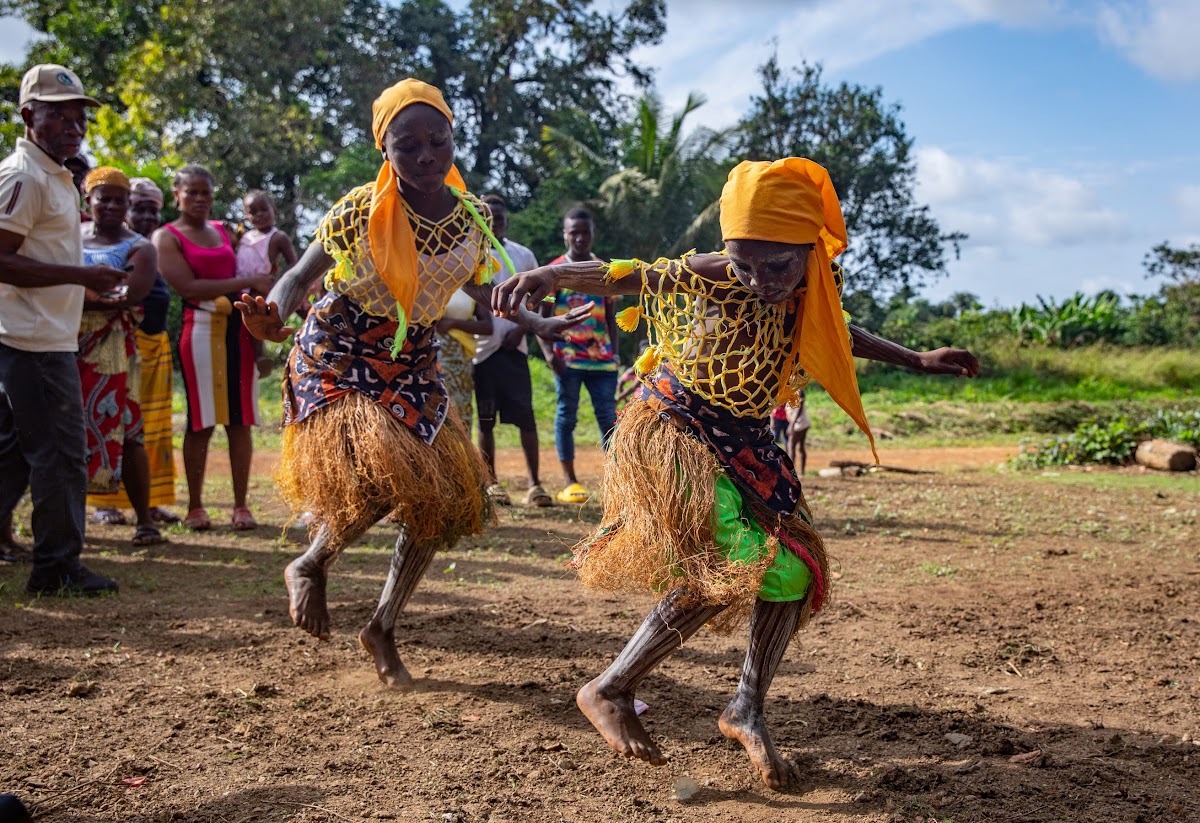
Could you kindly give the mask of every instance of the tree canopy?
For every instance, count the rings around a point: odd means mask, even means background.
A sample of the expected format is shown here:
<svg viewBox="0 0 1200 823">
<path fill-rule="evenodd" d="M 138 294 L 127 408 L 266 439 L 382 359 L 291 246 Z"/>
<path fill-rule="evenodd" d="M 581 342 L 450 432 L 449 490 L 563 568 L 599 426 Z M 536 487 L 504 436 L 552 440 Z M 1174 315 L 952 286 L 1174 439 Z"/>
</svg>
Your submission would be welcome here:
<svg viewBox="0 0 1200 823">
<path fill-rule="evenodd" d="M 882 89 L 849 84 L 825 85 L 820 65 L 803 64 L 792 72 L 785 72 L 774 56 L 760 68 L 762 93 L 752 98 L 751 109 L 741 123 L 742 140 L 737 153 L 749 159 L 771 159 L 788 156 L 805 156 L 826 167 L 837 190 L 851 241 L 843 263 L 852 274 L 846 288 L 879 296 L 919 287 L 944 274 L 948 248 L 956 251 L 965 234 L 944 234 L 926 206 L 917 203 L 914 192 L 916 168 L 911 151 L 913 143 L 900 116 L 900 106 L 884 102 Z"/>
<path fill-rule="evenodd" d="M 474 0 L 452 6 L 442 0 L 269 0 L 257 4 L 213 0 L 0 0 L 0 14 L 18 15 L 44 35 L 30 47 L 25 63 L 58 62 L 71 66 L 105 106 L 97 113 L 88 143 L 98 159 L 161 179 L 186 162 L 202 162 L 215 173 L 220 207 L 228 208 L 248 188 L 264 188 L 276 197 L 281 227 L 295 231 L 349 188 L 373 178 L 380 161 L 369 132 L 371 102 L 386 84 L 413 75 L 442 87 L 454 111 L 457 160 L 473 189 L 503 192 L 513 210 L 512 232 L 543 256 L 561 248 L 561 214 L 571 205 L 587 201 L 598 215 L 600 254 L 656 256 L 718 245 L 717 200 L 726 171 L 739 160 L 803 154 L 827 166 L 841 197 L 852 244 L 845 258 L 853 290 L 882 304 L 944 273 L 947 254 L 963 236 L 944 233 L 914 194 L 915 166 L 899 107 L 885 102 L 881 89 L 823 83 L 819 65 L 785 71 L 774 57 L 759 69 L 763 84 L 742 121 L 727 130 L 687 127 L 704 97 L 694 93 L 678 112 L 667 112 L 652 88 L 650 71 L 632 58 L 638 47 L 659 42 L 665 34 L 665 1 Z M 0 149 L 8 149 L 21 128 L 10 96 Z M 15 92 L 21 69 L 3 65 L 0 80 Z"/>
<path fill-rule="evenodd" d="M 71 66 L 106 105 L 98 114 L 91 136 L 101 158 L 133 166 L 152 158 L 202 162 L 212 169 L 227 202 L 248 188 L 265 188 L 276 196 L 285 225 L 305 206 L 325 206 L 306 197 L 300 182 L 311 173 L 361 170 L 361 162 L 337 163 L 344 150 L 369 153 L 370 103 L 384 85 L 408 75 L 441 85 L 457 114 L 460 165 L 473 185 L 497 186 L 525 198 L 543 175 L 545 161 L 535 140 L 548 116 L 566 106 L 586 107 L 614 124 L 620 112 L 619 77 L 644 85 L 650 77 L 628 57 L 637 45 L 656 42 L 666 29 L 664 0 L 631 0 L 613 12 L 594 11 L 591 3 L 566 4 L 552 0 L 474 0 L 459 13 L 440 0 L 406 0 L 395 5 L 377 0 L 271 0 L 255 4 L 225 0 L 174 0 L 170 3 L 116 0 L 2 0 L 0 12 L 18 15 L 48 37 L 34 44 L 27 62 L 54 61 Z"/>
</svg>

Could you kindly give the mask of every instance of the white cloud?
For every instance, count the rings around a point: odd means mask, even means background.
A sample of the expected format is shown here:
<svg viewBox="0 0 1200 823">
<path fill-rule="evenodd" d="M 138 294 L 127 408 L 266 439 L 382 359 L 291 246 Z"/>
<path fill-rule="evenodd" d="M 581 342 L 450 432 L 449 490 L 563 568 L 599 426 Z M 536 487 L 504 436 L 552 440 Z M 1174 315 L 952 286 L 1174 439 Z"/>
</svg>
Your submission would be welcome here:
<svg viewBox="0 0 1200 823">
<path fill-rule="evenodd" d="M 1107 3 L 1100 9 L 1097 24 L 1100 34 L 1125 54 L 1131 61 L 1151 74 L 1164 79 L 1182 81 L 1194 80 L 1200 77 L 1200 4 L 1194 0 L 1147 0 L 1141 3 Z"/>
<path fill-rule="evenodd" d="M 1112 291 L 1125 296 L 1138 293 L 1139 285 L 1145 292 L 1145 282 L 1139 283 L 1134 281 L 1108 276 L 1087 278 L 1081 281 L 1079 290 L 1086 294 L 1093 295 L 1103 291 Z"/>
<path fill-rule="evenodd" d="M 848 69 L 956 28 L 987 22 L 1013 27 L 1046 26 L 1064 21 L 1064 0 L 832 0 L 805 0 L 796 3 L 773 0 L 740 0 L 736 17 L 730 14 L 728 0 L 673 0 L 668 6 L 668 34 L 662 44 L 637 50 L 633 58 L 656 68 L 658 84 L 669 107 L 679 108 L 690 90 L 704 90 L 710 102 L 695 115 L 696 122 L 713 127 L 731 126 L 745 111 L 748 99 L 760 86 L 755 70 L 776 50 L 785 69 L 803 61 L 818 62 L 832 72 Z"/>
<path fill-rule="evenodd" d="M 944 229 L 968 232 L 967 247 L 993 248 L 1002 255 L 1007 247 L 1018 245 L 1046 248 L 1118 242 L 1129 236 L 1128 217 L 1106 206 L 1092 183 L 1059 171 L 1031 168 L 1025 162 L 954 156 L 939 147 L 923 147 L 916 151 L 918 170 L 917 198 L 930 206 Z"/>
<path fill-rule="evenodd" d="M 1172 198 L 1175 206 L 1178 210 L 1178 216 L 1181 223 L 1190 228 L 1200 229 L 1200 185 L 1184 185 L 1178 187 L 1174 192 Z"/>
<path fill-rule="evenodd" d="M 809 7 L 798 11 L 782 23 L 779 42 L 798 42 L 832 70 L 852 67 L 888 53 L 900 50 L 947 31 L 975 24 L 990 23 L 1020 27 L 1048 24 L 1059 19 L 1061 3 L 1049 0 L 892 0 L 818 0 Z"/>
</svg>

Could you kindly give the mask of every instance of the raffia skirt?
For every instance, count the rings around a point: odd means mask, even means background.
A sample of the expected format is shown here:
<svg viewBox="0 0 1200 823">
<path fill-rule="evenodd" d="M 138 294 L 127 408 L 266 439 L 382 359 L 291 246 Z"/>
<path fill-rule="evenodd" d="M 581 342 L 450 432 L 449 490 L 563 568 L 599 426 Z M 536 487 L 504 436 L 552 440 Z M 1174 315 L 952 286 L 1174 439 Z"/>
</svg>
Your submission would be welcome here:
<svg viewBox="0 0 1200 823">
<path fill-rule="evenodd" d="M 432 443 L 427 445 L 380 404 L 354 391 L 284 428 L 282 452 L 276 478 L 281 494 L 295 512 L 309 511 L 313 516 L 313 529 L 327 524 L 336 534 L 364 521 L 371 523 L 388 513 L 416 542 L 434 542 L 448 548 L 465 535 L 481 533 L 495 517 L 485 493 L 488 470 L 453 407 Z"/>
<path fill-rule="evenodd" d="M 806 624 L 814 611 L 816 593 L 829 578 L 826 551 L 821 537 L 809 523 L 807 505 L 801 500 L 804 516 L 781 517 L 748 494 L 741 509 L 745 530 L 756 529 L 764 538 L 756 557 L 733 559 L 718 518 L 720 489 L 731 485 L 713 453 L 694 437 L 662 417 L 644 402 L 629 403 L 616 429 L 606 459 L 603 483 L 604 516 L 600 527 L 577 545 L 574 564 L 584 585 L 605 590 L 653 593 L 660 597 L 685 585 L 694 605 L 724 605 L 728 607 L 709 624 L 716 631 L 729 631 L 744 624 L 763 590 L 765 577 L 785 568 L 798 569 L 796 562 L 780 563 L 782 552 L 803 553 L 817 586 L 808 585 L 806 593 L 777 599 L 802 600 L 800 627 Z"/>
</svg>

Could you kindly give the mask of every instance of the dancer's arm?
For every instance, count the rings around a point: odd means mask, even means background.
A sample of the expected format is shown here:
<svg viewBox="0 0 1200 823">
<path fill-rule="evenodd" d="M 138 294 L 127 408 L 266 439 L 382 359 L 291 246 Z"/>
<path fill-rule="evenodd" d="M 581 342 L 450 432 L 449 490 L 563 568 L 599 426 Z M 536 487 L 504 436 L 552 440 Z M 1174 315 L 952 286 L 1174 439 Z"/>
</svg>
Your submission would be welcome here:
<svg viewBox="0 0 1200 823">
<path fill-rule="evenodd" d="M 852 353 L 858 357 L 901 366 L 923 373 L 973 377 L 979 375 L 980 367 L 976 357 L 966 350 L 946 347 L 924 352 L 917 352 L 875 335 L 851 323 Z"/>
<path fill-rule="evenodd" d="M 315 242 L 310 244 L 299 261 L 279 278 L 266 298 L 244 294 L 235 305 L 241 312 L 248 331 L 257 339 L 283 342 L 295 332 L 295 328 L 283 325 L 282 317 L 291 315 L 299 306 L 313 284 L 333 266 L 334 260 L 325 252 L 321 243 Z"/>
<path fill-rule="evenodd" d="M 515 311 L 502 313 L 495 310 L 496 300 L 496 290 L 512 282 L 515 278 L 511 278 L 495 288 L 492 284 L 473 284 L 462 287 L 464 291 L 481 305 L 493 307 L 493 313 L 499 317 L 507 317 L 537 335 L 540 340 L 561 340 L 563 331 L 582 322 L 589 317 L 594 305 L 589 302 L 562 315 L 547 317 L 520 304 Z M 593 265 L 587 263 L 571 265 Z"/>
</svg>

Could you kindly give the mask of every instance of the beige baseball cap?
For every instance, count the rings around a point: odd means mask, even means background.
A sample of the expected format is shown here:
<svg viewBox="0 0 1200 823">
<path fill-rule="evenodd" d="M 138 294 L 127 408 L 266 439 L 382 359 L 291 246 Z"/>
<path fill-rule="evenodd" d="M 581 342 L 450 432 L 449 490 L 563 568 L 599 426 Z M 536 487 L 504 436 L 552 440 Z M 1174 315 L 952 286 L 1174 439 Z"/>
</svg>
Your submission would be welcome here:
<svg viewBox="0 0 1200 823">
<path fill-rule="evenodd" d="M 20 89 L 19 106 L 23 106 L 32 101 L 55 102 L 80 101 L 89 106 L 101 106 L 98 101 L 84 93 L 82 83 L 76 74 L 64 66 L 53 64 L 39 64 L 28 70 L 23 77 Z"/>
</svg>

